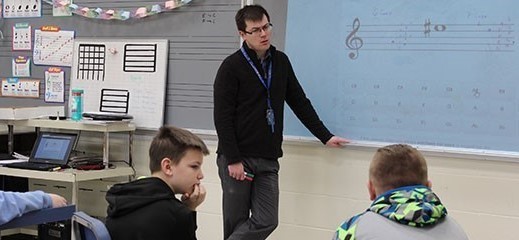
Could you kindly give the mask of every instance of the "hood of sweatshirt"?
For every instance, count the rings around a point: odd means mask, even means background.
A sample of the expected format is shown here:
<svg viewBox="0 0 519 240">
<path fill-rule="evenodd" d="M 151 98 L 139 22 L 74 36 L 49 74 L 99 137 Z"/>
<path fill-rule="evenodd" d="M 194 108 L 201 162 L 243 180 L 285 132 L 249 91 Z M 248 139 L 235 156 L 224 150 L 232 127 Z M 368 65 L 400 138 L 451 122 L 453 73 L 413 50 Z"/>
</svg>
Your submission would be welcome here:
<svg viewBox="0 0 519 240">
<path fill-rule="evenodd" d="M 376 213 L 398 223 L 416 227 L 422 227 L 435 224 L 441 219 L 447 215 L 447 211 L 436 194 L 432 192 L 432 190 L 422 185 L 417 185 L 413 186 L 408 186 L 394 189 L 378 196 L 373 202 L 368 210 Z"/>
<path fill-rule="evenodd" d="M 141 179 L 132 182 L 114 185 L 107 193 L 106 198 L 109 205 L 107 211 L 108 217 L 116 218 L 116 217 L 125 215 L 151 203 L 167 199 L 176 199 L 174 193 L 168 185 L 164 181 L 159 178 L 153 177 Z"/>
<path fill-rule="evenodd" d="M 447 210 L 441 202 L 437 195 L 433 193 L 431 189 L 422 185 L 415 185 L 398 188 L 391 190 L 382 194 L 375 199 L 369 209 L 365 212 L 355 216 L 346 221 L 338 227 L 333 239 L 336 240 L 355 240 L 357 223 L 363 214 L 369 211 L 373 212 L 398 223 L 414 227 L 423 227 L 436 224 L 447 215 Z"/>
</svg>

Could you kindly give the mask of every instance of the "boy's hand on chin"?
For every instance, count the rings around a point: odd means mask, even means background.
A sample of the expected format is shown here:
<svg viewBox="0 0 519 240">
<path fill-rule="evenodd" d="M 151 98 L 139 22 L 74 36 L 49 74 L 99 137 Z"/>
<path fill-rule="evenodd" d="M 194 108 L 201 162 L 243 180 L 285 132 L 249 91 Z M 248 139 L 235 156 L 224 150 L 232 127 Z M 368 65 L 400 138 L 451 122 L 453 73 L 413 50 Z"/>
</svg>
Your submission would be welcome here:
<svg viewBox="0 0 519 240">
<path fill-rule="evenodd" d="M 206 193 L 206 189 L 202 185 L 198 184 L 194 186 L 194 190 L 191 194 L 187 193 L 184 193 L 181 198 L 182 202 L 190 209 L 193 211 L 196 211 L 196 209 L 205 199 Z"/>
</svg>

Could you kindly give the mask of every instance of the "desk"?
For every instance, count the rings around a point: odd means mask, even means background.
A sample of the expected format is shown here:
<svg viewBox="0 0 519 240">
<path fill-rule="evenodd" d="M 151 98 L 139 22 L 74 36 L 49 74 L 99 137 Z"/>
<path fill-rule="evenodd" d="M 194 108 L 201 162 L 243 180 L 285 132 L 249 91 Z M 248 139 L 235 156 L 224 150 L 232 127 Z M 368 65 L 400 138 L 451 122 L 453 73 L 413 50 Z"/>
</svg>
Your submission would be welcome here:
<svg viewBox="0 0 519 240">
<path fill-rule="evenodd" d="M 129 140 L 129 151 L 128 155 L 129 159 L 129 164 L 133 165 L 132 158 L 133 136 L 136 127 L 133 123 L 126 121 L 101 121 L 83 120 L 79 121 L 65 120 L 32 119 L 24 121 L 20 121 L 15 124 L 18 126 L 24 126 L 35 127 L 38 132 L 40 128 L 60 129 L 67 130 L 78 130 L 82 131 L 103 132 L 103 163 L 108 169 L 109 155 L 109 134 L 113 132 L 128 132 Z"/>
<path fill-rule="evenodd" d="M 80 121 L 62 120 L 34 119 L 28 119 L 26 120 L 0 120 L 0 123 L 4 123 L 10 126 L 15 126 L 35 127 L 38 132 L 42 128 L 67 130 L 90 131 L 103 133 L 103 162 L 106 169 L 98 170 L 92 170 L 88 171 L 72 169 L 66 169 L 62 171 L 53 172 L 19 169 L 0 167 L 0 175 L 12 176 L 46 180 L 68 182 L 72 183 L 72 204 L 78 205 L 78 183 L 81 181 L 86 181 L 106 178 L 126 176 L 131 176 L 135 174 L 132 165 L 133 134 L 136 128 L 133 123 L 125 121 L 98 121 L 84 120 Z M 113 132 L 128 132 L 129 138 L 129 149 L 128 156 L 129 160 L 128 165 L 121 163 L 113 164 L 114 168 L 109 168 L 109 134 Z"/>
<path fill-rule="evenodd" d="M 78 183 L 81 181 L 86 181 L 107 178 L 125 176 L 130 176 L 135 174 L 133 169 L 124 163 L 113 164 L 114 168 L 98 170 L 92 170 L 88 171 L 72 169 L 67 169 L 60 171 L 53 172 L 19 169 L 3 167 L 0 167 L 0 175 L 20 177 L 25 177 L 35 179 L 39 179 L 57 181 L 68 182 L 72 183 L 72 204 L 78 206 Z"/>
<path fill-rule="evenodd" d="M 8 153 L 12 155 L 13 151 L 14 131 L 14 126 L 35 127 L 37 132 L 42 128 L 86 131 L 99 132 L 103 132 L 103 162 L 106 167 L 108 167 L 109 159 L 109 134 L 112 132 L 128 132 L 129 136 L 129 151 L 128 156 L 130 165 L 133 164 L 132 154 L 133 140 L 133 135 L 136 127 L 133 123 L 125 121 L 98 121 L 84 120 L 80 121 L 62 120 L 34 119 L 30 119 L 10 120 L 0 119 L 0 123 L 4 124 L 8 126 Z"/>
</svg>

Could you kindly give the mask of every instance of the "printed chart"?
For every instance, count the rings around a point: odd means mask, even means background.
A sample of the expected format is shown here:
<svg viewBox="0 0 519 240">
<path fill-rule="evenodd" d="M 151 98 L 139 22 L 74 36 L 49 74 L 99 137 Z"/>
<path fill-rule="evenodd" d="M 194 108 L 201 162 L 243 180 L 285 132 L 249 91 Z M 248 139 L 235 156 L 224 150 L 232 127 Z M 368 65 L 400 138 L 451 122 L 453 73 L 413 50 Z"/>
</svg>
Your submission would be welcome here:
<svg viewBox="0 0 519 240">
<path fill-rule="evenodd" d="M 35 30 L 35 35 L 33 57 L 34 64 L 41 65 L 66 66 L 72 66 L 72 61 L 74 41 L 74 31 L 65 31 L 61 30 L 57 31 L 44 31 L 37 29 L 39 30 Z"/>
</svg>

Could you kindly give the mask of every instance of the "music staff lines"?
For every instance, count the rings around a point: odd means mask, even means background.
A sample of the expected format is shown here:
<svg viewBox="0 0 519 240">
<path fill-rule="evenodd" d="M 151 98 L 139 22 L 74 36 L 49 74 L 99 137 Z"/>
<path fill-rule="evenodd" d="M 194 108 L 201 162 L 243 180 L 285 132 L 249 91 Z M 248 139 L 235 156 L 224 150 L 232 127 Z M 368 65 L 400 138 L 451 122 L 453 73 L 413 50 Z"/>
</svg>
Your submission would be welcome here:
<svg viewBox="0 0 519 240">
<path fill-rule="evenodd" d="M 463 45 L 461 46 L 470 45 L 475 45 L 473 46 L 482 45 L 486 46 L 489 45 L 506 46 L 506 44 L 500 43 L 485 43 L 487 42 L 479 43 L 444 43 L 440 42 L 432 43 L 414 43 L 410 42 L 412 43 L 407 43 L 407 45 L 447 45 L 445 46 L 451 45 L 455 46 L 456 45 Z M 370 43 L 370 45 L 384 45 L 389 44 L 384 42 L 378 43 L 372 42 L 374 43 Z"/>
<path fill-rule="evenodd" d="M 506 23 L 508 24 L 503 23 L 493 24 L 480 24 L 476 23 L 474 24 L 464 24 L 446 23 L 442 23 L 443 25 L 454 26 L 512 26 L 516 25 L 512 23 Z M 363 24 L 363 27 L 385 27 L 394 26 L 398 27 L 415 26 L 422 26 L 425 24 Z"/>
<path fill-rule="evenodd" d="M 491 23 L 476 23 L 472 24 L 464 23 L 437 23 L 428 18 L 425 19 L 423 24 L 361 24 L 360 18 L 354 18 L 350 31 L 345 40 L 346 48 L 349 50 L 348 57 L 353 60 L 359 58 L 359 51 L 369 50 L 370 51 L 420 51 L 443 52 L 493 52 L 498 53 L 515 52 L 515 47 L 514 24 L 509 22 Z"/>
<path fill-rule="evenodd" d="M 470 36 L 448 36 L 444 37 L 427 37 L 430 39 L 453 39 L 451 38 L 458 39 L 513 39 L 516 37 L 488 37 Z M 390 38 L 388 39 L 402 38 L 406 38 L 410 39 L 415 38 L 423 39 L 425 37 L 421 36 L 416 36 L 418 37 L 411 36 L 407 35 L 409 36 L 366 36 L 362 38 L 365 39 L 377 39 L 377 38 L 381 39 Z"/>
<path fill-rule="evenodd" d="M 409 48 L 405 49 L 401 49 L 395 48 L 397 49 L 379 48 L 366 48 L 362 50 L 365 51 L 400 51 L 421 52 L 427 51 L 432 52 L 514 52 L 514 50 L 494 50 L 490 49 L 486 50 L 482 49 L 440 49 L 428 48 L 430 49 L 424 48 L 417 48 L 413 49 Z"/>
<path fill-rule="evenodd" d="M 475 33 L 496 33 L 494 32 L 503 33 L 512 33 L 515 31 L 511 30 L 501 30 L 497 29 L 499 30 L 450 30 L 447 32 L 452 33 L 468 33 L 466 32 Z M 360 30 L 356 32 L 359 33 L 367 33 L 371 32 L 382 33 L 401 33 L 405 32 L 410 33 L 422 33 L 425 31 L 423 30 Z"/>
</svg>

